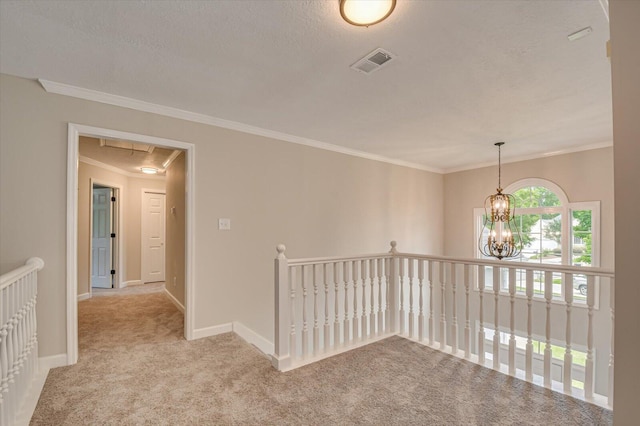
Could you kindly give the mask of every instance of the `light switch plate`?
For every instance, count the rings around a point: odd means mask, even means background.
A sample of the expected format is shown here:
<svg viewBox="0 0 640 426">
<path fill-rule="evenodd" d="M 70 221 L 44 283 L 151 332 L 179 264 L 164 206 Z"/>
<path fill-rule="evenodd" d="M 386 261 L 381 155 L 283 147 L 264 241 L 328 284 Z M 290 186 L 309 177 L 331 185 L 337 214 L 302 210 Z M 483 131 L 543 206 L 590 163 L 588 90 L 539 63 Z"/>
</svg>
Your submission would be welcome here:
<svg viewBox="0 0 640 426">
<path fill-rule="evenodd" d="M 218 223 L 218 229 L 221 230 L 230 230 L 231 228 L 231 220 L 228 218 L 219 218 Z"/>
</svg>

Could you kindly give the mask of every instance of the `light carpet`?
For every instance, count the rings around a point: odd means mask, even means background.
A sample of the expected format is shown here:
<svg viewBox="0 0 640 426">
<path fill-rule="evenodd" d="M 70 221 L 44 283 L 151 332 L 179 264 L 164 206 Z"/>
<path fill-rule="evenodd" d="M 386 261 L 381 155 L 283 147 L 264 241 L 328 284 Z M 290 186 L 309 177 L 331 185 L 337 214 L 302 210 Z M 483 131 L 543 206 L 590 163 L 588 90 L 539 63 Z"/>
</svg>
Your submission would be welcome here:
<svg viewBox="0 0 640 426">
<path fill-rule="evenodd" d="M 287 425 L 349 425 L 354 424 L 401 425 L 604 425 L 613 423 L 610 411 L 493 371 L 423 346 L 400 337 L 394 337 L 285 373 L 276 372 L 263 354 L 232 333 L 187 342 L 182 337 L 182 316 L 163 293 L 97 298 L 79 302 L 80 359 L 77 365 L 54 369 L 50 373 L 32 420 L 31 425 Z"/>
</svg>

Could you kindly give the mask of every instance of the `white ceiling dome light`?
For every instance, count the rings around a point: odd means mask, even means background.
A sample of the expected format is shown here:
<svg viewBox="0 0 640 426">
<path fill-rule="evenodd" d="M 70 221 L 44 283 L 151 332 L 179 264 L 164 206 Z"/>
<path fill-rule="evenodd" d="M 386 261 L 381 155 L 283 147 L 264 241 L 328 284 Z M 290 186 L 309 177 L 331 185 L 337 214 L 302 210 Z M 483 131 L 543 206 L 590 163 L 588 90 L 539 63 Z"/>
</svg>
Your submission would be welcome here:
<svg viewBox="0 0 640 426">
<path fill-rule="evenodd" d="M 396 0 L 340 0 L 340 12 L 344 20 L 353 25 L 360 26 L 368 26 L 376 24 L 387 18 L 394 10 L 396 4 Z"/>
<path fill-rule="evenodd" d="M 141 173 L 150 174 L 157 174 L 158 170 L 157 168 L 151 167 L 142 167 L 139 169 L 143 172 Z"/>
</svg>

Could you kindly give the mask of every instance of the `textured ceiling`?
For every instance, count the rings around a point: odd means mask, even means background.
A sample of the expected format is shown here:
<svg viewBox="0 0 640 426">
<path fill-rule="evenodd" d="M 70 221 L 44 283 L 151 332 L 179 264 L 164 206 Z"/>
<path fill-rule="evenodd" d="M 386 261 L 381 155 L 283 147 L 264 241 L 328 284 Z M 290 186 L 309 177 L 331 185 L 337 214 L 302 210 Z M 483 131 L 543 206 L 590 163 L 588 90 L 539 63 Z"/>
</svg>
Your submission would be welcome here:
<svg viewBox="0 0 640 426">
<path fill-rule="evenodd" d="M 159 169 L 159 175 L 165 175 L 163 164 L 172 154 L 174 150 L 157 147 L 155 147 L 151 153 L 127 149 L 117 148 L 105 146 L 100 146 L 100 140 L 95 138 L 85 137 L 81 136 L 79 142 L 79 152 L 80 156 L 89 158 L 111 166 L 116 167 L 126 172 L 143 175 L 140 169 L 142 167 L 151 167 Z M 130 143 L 132 146 L 137 144 Z"/>
<path fill-rule="evenodd" d="M 598 0 L 506 1 L 399 1 L 393 14 L 386 21 L 368 28 L 351 26 L 340 18 L 338 1 L 121 1 L 0 1 L 0 73 L 49 80 L 177 108 L 446 171 L 496 162 L 495 141 L 506 140 L 502 158 L 506 160 L 612 144 L 610 65 L 604 50 L 609 34 L 607 18 Z M 370 76 L 358 73 L 348 67 L 378 46 L 398 55 L 394 61 Z M 570 43 L 566 36 L 589 25 L 594 33 Z"/>
</svg>

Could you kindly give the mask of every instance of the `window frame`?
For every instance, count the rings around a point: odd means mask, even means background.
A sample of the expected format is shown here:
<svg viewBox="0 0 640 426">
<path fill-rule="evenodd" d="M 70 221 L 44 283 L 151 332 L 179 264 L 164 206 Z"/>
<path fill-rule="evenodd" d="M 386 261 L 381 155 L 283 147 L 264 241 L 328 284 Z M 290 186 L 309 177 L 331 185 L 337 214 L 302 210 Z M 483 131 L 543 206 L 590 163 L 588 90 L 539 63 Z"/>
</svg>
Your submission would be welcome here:
<svg viewBox="0 0 640 426">
<path fill-rule="evenodd" d="M 562 251 L 561 260 L 561 265 L 573 265 L 573 211 L 591 210 L 591 233 L 592 237 L 591 258 L 591 267 L 600 267 L 600 223 L 601 201 L 593 201 L 571 202 L 562 188 L 556 184 L 548 180 L 540 178 L 525 178 L 508 185 L 503 192 L 512 194 L 521 189 L 529 187 L 542 187 L 554 193 L 560 202 L 560 206 L 528 208 L 515 208 L 515 215 L 532 214 L 561 213 L 561 225 L 562 229 L 561 242 Z M 483 258 L 477 246 L 479 238 L 483 228 L 483 216 L 485 212 L 484 207 L 473 208 L 474 232 L 474 248 L 475 258 L 479 259 Z M 599 278 L 596 277 L 594 289 L 595 289 L 594 309 L 599 309 Z M 564 304 L 564 282 L 561 288 L 561 298 L 553 297 L 552 303 Z M 587 308 L 586 303 L 574 301 L 574 306 Z M 475 284 L 474 289 L 478 292 L 477 279 L 477 274 L 475 274 Z M 485 287 L 485 292 L 492 292 L 491 286 Z M 515 297 L 526 298 L 523 294 L 517 293 Z M 505 295 L 505 291 L 501 287 L 500 294 Z M 542 299 L 534 294 L 534 300 Z"/>
</svg>

